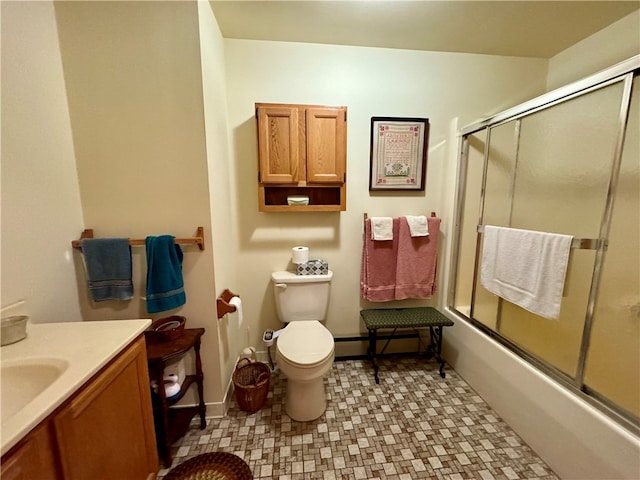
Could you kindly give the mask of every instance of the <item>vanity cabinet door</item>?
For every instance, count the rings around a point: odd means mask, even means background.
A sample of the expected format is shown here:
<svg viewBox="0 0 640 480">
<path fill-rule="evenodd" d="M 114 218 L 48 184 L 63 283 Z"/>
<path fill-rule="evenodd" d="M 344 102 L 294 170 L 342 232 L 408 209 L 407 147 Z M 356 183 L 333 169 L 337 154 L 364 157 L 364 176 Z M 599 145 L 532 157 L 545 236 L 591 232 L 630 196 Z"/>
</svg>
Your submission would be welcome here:
<svg viewBox="0 0 640 480">
<path fill-rule="evenodd" d="M 57 467 L 49 422 L 44 422 L 33 431 L 26 436 L 14 449 L 2 458 L 2 463 L 0 473 L 1 480 L 60 480 Z"/>
<path fill-rule="evenodd" d="M 142 336 L 110 364 L 61 410 L 54 418 L 55 430 L 61 458 L 62 469 L 65 480 L 105 479 L 140 480 L 155 477 L 158 465 L 151 407 L 150 389 L 144 340 Z"/>
</svg>

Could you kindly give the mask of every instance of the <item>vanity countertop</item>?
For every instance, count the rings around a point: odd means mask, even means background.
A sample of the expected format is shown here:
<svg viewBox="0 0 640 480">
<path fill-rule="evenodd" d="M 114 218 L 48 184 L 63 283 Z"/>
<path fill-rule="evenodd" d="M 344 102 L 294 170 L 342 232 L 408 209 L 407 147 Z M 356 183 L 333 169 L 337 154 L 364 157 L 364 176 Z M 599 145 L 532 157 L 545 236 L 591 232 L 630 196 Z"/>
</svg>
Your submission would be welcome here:
<svg viewBox="0 0 640 480">
<path fill-rule="evenodd" d="M 42 392 L 20 407 L 5 405 L 5 386 L 1 383 L 6 379 L 0 378 L 0 389 L 2 393 L 2 409 L 18 410 L 4 418 L 4 411 L 0 428 L 1 444 L 1 455 L 3 455 L 22 438 L 58 407 L 145 330 L 152 321 L 147 319 L 136 319 L 132 320 L 121 320 L 28 324 L 26 339 L 0 348 L 0 366 L 28 363 L 35 364 L 51 362 L 66 365 L 64 371 Z"/>
</svg>

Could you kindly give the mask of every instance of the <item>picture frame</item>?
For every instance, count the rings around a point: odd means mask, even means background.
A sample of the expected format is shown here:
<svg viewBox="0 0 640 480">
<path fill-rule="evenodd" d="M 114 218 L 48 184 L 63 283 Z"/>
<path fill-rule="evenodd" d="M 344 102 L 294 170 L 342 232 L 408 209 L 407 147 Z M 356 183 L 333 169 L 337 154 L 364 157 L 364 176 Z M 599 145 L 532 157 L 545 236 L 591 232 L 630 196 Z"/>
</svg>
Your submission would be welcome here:
<svg viewBox="0 0 640 480">
<path fill-rule="evenodd" d="M 370 165 L 369 191 L 424 191 L 426 175 L 429 132 L 429 118 L 375 117 L 371 117 Z"/>
</svg>

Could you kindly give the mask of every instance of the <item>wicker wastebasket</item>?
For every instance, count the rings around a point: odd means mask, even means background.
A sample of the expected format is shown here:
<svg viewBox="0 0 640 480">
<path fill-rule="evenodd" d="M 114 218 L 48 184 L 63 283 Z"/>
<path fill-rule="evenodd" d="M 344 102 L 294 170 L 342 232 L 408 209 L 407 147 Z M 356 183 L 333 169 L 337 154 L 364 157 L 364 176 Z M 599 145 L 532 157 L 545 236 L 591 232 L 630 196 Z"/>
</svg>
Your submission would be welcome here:
<svg viewBox="0 0 640 480">
<path fill-rule="evenodd" d="M 248 358 L 243 358 L 238 361 L 232 378 L 233 378 L 236 400 L 241 410 L 252 413 L 262 409 L 268 394 L 270 382 L 270 369 L 266 364 L 259 362 L 251 362 Z"/>
</svg>

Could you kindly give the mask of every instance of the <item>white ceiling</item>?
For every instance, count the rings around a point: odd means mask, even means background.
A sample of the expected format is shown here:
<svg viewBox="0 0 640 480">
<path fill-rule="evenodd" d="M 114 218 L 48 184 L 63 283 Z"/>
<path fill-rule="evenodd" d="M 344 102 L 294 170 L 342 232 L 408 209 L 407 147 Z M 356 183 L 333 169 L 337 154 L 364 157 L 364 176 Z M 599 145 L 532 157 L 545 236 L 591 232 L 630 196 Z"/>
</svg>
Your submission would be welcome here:
<svg viewBox="0 0 640 480">
<path fill-rule="evenodd" d="M 383 1 L 358 0 L 342 1 L 309 0 L 305 1 L 287 1 L 209 0 L 224 38 L 298 42 L 438 51 L 549 58 L 634 11 L 640 7 L 640 0 L 632 1 L 465 1 L 461 0 Z"/>
</svg>

